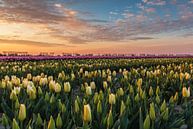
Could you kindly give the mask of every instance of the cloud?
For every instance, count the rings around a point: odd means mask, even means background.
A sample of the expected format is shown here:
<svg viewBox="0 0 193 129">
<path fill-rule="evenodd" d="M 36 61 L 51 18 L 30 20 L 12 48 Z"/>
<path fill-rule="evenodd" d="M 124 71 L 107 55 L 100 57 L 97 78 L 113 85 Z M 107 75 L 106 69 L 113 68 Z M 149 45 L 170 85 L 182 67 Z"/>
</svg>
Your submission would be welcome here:
<svg viewBox="0 0 193 129">
<path fill-rule="evenodd" d="M 189 3 L 193 4 L 193 0 L 190 0 Z"/>
<path fill-rule="evenodd" d="M 148 8 L 144 10 L 148 13 L 154 13 L 155 12 L 155 8 Z"/>
<path fill-rule="evenodd" d="M 16 40 L 12 39 L 14 40 L 4 39 L 0 39 L 0 44 L 16 44 L 25 45 L 29 45 L 41 47 L 72 47 L 74 46 L 70 46 L 63 44 L 53 43 L 39 42 L 35 41 L 23 40 Z"/>
<path fill-rule="evenodd" d="M 145 2 L 149 5 L 155 5 L 153 6 L 157 5 L 155 6 L 161 6 L 166 5 L 166 1 L 164 0 L 150 0 L 147 2 Z"/>
<path fill-rule="evenodd" d="M 87 10 L 77 10 L 68 8 L 67 5 L 71 5 L 78 4 L 86 2 L 92 2 L 89 0 L 72 0 L 67 2 L 46 0 L 1 0 L 3 4 L 0 4 L 0 19 L 12 23 L 22 23 L 39 24 L 43 24 L 46 30 L 50 37 L 59 39 L 63 41 L 64 40 L 69 42 L 69 44 L 84 44 L 92 42 L 109 41 L 115 41 L 119 42 L 129 40 L 149 40 L 153 39 L 156 34 L 160 34 L 173 32 L 193 28 L 193 14 L 191 13 L 192 9 L 191 8 L 187 11 L 184 11 L 184 9 L 187 5 L 188 1 L 183 8 L 177 9 L 183 13 L 177 15 L 174 20 L 171 17 L 172 13 L 168 14 L 167 11 L 167 17 L 163 17 L 159 16 L 158 6 L 162 6 L 163 10 L 168 9 L 164 6 L 168 3 L 164 0 L 144 0 L 136 5 L 138 10 L 135 12 L 130 12 L 123 9 L 122 13 L 119 9 L 118 13 L 112 10 L 109 11 L 108 15 L 115 15 L 119 18 L 111 22 L 102 18 L 94 17 L 94 12 L 90 12 Z M 27 42 L 33 44 L 38 44 L 38 42 Z M 24 44 L 24 41 L 17 41 L 20 42 Z M 43 47 L 45 44 L 40 42 Z M 164 16 L 164 10 L 162 13 Z M 149 13 L 153 13 L 150 16 Z M 44 30 L 41 31 L 44 33 Z M 171 11 L 170 9 L 167 10 Z"/>
<path fill-rule="evenodd" d="M 156 38 L 150 37 L 133 37 L 135 38 L 131 38 L 131 40 L 137 40 L 135 41 L 140 40 L 151 40 Z"/>
<path fill-rule="evenodd" d="M 147 0 L 141 0 L 145 3 L 147 3 L 149 1 Z"/>
</svg>

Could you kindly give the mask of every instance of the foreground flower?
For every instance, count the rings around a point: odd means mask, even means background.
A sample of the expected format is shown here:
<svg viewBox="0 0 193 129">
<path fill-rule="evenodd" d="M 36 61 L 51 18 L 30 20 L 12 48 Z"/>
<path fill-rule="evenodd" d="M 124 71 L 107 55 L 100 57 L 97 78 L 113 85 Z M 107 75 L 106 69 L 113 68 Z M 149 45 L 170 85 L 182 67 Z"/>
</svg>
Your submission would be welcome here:
<svg viewBox="0 0 193 129">
<path fill-rule="evenodd" d="M 155 110 L 154 103 L 151 103 L 150 106 L 150 117 L 152 121 L 153 119 L 153 122 L 156 118 L 155 114 Z"/>
<path fill-rule="evenodd" d="M 14 118 L 12 124 L 12 129 L 20 129 L 20 128 L 16 120 Z"/>
<path fill-rule="evenodd" d="M 187 89 L 186 87 L 183 87 L 182 91 L 182 95 L 185 99 L 186 98 L 190 97 L 190 88 Z"/>
<path fill-rule="evenodd" d="M 20 121 L 24 121 L 26 118 L 26 106 L 23 104 L 21 104 L 20 107 L 18 118 Z"/>
<path fill-rule="evenodd" d="M 61 85 L 58 83 L 56 83 L 55 88 L 55 92 L 57 93 L 61 92 Z"/>
<path fill-rule="evenodd" d="M 86 121 L 86 123 L 91 121 L 92 120 L 91 109 L 89 104 L 85 105 L 84 106 L 83 119 L 85 123 Z"/>
<path fill-rule="evenodd" d="M 12 100 L 16 100 L 17 98 L 16 91 L 14 90 L 13 89 L 10 95 L 10 99 Z"/>
<path fill-rule="evenodd" d="M 86 89 L 86 95 L 88 96 L 92 95 L 92 90 L 90 86 L 87 86 Z"/>
<path fill-rule="evenodd" d="M 100 99 L 97 105 L 97 113 L 101 114 L 102 112 L 102 105 Z"/>
<path fill-rule="evenodd" d="M 58 129 L 62 128 L 63 122 L 62 121 L 62 117 L 61 119 L 60 113 L 59 113 L 56 120 L 56 125 Z"/>
<path fill-rule="evenodd" d="M 147 115 L 145 120 L 144 123 L 143 128 L 146 129 L 150 129 L 150 119 L 149 115 Z"/>
<path fill-rule="evenodd" d="M 107 122 L 108 129 L 109 127 L 110 129 L 113 124 L 113 118 L 112 111 L 111 109 L 108 115 Z"/>
<path fill-rule="evenodd" d="M 41 126 L 43 122 L 43 121 L 39 113 L 38 112 L 37 121 L 36 119 L 36 124 L 37 126 Z"/>
<path fill-rule="evenodd" d="M 52 116 L 51 115 L 48 125 L 48 129 L 56 129 L 55 124 L 55 122 Z"/>
<path fill-rule="evenodd" d="M 3 112 L 2 119 L 2 125 L 6 127 L 9 125 L 7 117 Z"/>
<path fill-rule="evenodd" d="M 121 101 L 120 116 L 122 116 L 126 108 L 126 107 L 123 101 Z"/>
<path fill-rule="evenodd" d="M 109 104 L 112 104 L 110 105 L 115 104 L 116 101 L 115 96 L 112 92 L 109 96 Z"/>
<path fill-rule="evenodd" d="M 64 85 L 64 92 L 69 93 L 71 91 L 71 87 L 69 82 L 65 82 Z"/>
</svg>

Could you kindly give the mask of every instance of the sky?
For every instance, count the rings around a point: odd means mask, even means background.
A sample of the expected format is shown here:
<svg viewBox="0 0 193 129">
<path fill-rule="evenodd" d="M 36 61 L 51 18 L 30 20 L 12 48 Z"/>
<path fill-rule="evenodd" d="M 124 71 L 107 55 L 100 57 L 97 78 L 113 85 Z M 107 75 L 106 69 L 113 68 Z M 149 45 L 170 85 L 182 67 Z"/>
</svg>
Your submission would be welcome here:
<svg viewBox="0 0 193 129">
<path fill-rule="evenodd" d="M 28 52 L 32 54 L 38 54 L 41 52 L 53 52 L 57 54 L 66 53 L 93 53 L 100 54 L 105 53 L 140 54 L 144 53 L 149 54 L 193 54 L 193 0 L 0 0 L 0 52 L 7 51 L 13 51 Z"/>
</svg>

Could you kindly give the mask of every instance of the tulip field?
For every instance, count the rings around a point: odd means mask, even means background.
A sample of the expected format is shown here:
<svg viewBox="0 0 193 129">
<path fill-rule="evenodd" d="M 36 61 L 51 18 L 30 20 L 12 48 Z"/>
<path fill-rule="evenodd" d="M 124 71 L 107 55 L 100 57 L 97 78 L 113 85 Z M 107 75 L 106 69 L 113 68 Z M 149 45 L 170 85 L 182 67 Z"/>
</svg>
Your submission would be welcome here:
<svg viewBox="0 0 193 129">
<path fill-rule="evenodd" d="M 2 126 L 6 129 L 189 129 L 193 128 L 193 93 L 191 92 L 193 89 L 193 58 L 151 58 L 147 59 L 86 59 L 46 60 L 0 61 L 0 110 L 1 116 L 0 121 Z"/>
</svg>

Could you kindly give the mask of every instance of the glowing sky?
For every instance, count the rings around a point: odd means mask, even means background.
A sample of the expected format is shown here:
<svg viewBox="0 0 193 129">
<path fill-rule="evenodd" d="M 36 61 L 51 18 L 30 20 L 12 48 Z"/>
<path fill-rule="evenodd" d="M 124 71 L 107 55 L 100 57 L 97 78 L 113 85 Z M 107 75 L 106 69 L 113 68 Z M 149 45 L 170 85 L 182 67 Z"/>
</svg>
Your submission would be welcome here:
<svg viewBox="0 0 193 129">
<path fill-rule="evenodd" d="M 193 0 L 0 0 L 0 52 L 5 51 L 26 51 L 30 53 L 48 52 L 63 53 L 156 53 L 193 53 Z"/>
</svg>

